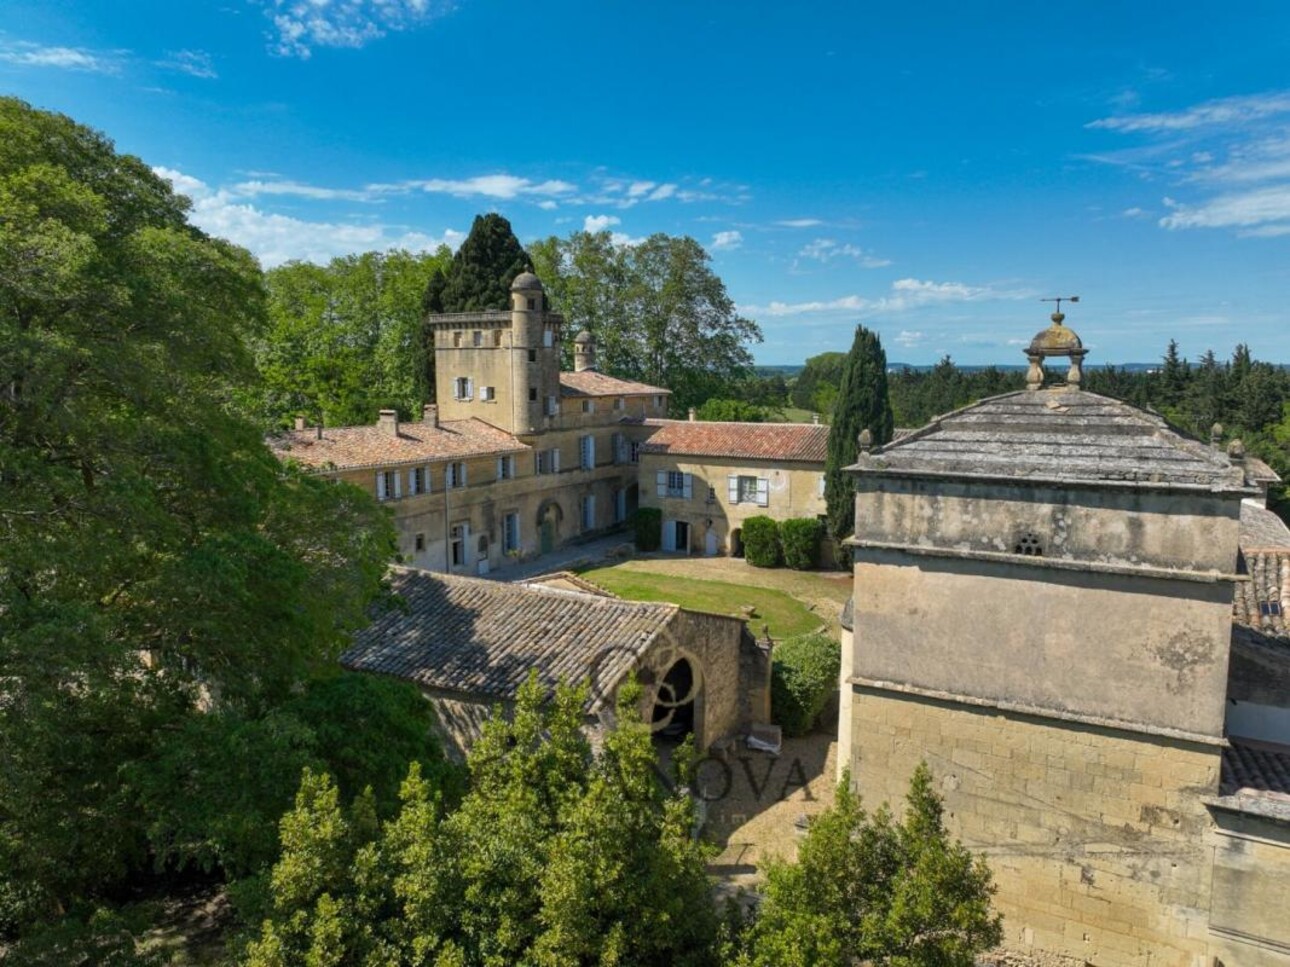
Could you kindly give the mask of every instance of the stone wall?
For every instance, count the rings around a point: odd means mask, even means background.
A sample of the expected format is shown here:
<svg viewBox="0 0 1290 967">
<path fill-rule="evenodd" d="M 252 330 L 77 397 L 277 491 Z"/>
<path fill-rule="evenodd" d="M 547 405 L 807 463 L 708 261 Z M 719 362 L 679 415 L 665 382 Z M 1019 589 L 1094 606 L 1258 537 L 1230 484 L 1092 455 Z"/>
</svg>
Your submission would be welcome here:
<svg viewBox="0 0 1290 967">
<path fill-rule="evenodd" d="M 1215 851 L 1211 921 L 1213 948 L 1219 962 L 1226 967 L 1283 967 L 1290 962 L 1290 919 L 1286 903 L 1290 898 L 1290 822 L 1220 810 L 1216 810 Z"/>
<path fill-rule="evenodd" d="M 852 696 L 853 781 L 870 807 L 889 800 L 898 810 L 911 772 L 925 758 L 945 799 L 947 825 L 967 846 L 986 855 L 999 889 L 995 904 L 1005 918 L 1005 946 L 1023 953 L 1046 952 L 1101 966 L 1211 967 L 1207 958 L 1213 822 L 1201 799 L 1217 791 L 1221 750 L 1211 746 L 1062 722 L 856 686 Z"/>
</svg>

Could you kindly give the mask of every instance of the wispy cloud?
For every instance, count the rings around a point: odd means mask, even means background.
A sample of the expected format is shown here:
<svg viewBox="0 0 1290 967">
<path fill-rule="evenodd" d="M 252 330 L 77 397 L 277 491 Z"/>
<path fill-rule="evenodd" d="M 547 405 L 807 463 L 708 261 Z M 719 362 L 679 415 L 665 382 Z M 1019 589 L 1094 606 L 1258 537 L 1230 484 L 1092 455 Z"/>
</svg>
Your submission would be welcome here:
<svg viewBox="0 0 1290 967">
<path fill-rule="evenodd" d="M 718 183 L 709 178 L 659 182 L 651 180 L 610 175 L 602 169 L 593 173 L 585 192 L 568 200 L 573 203 L 615 207 L 625 209 L 644 203 L 665 201 L 671 199 L 682 203 L 711 202 L 727 204 L 741 204 L 750 198 L 748 186 Z"/>
<path fill-rule="evenodd" d="M 116 74 L 120 71 L 125 51 L 98 52 L 79 47 L 51 46 L 21 41 L 0 44 L 0 61 L 23 66 L 51 68 L 93 73 Z"/>
<path fill-rule="evenodd" d="M 415 190 L 431 193 L 447 194 L 461 198 L 480 197 L 507 200 L 523 197 L 554 198 L 566 197 L 577 191 L 577 185 L 562 180 L 552 179 L 537 181 L 504 173 L 498 173 L 462 179 L 438 179 L 410 180 L 397 183 L 368 185 L 365 190 L 371 193 L 404 193 Z"/>
<path fill-rule="evenodd" d="M 802 248 L 798 254 L 798 259 L 810 259 L 824 264 L 839 258 L 852 259 L 863 268 L 879 268 L 891 265 L 891 260 L 878 257 L 872 253 L 849 243 L 840 243 L 834 239 L 824 238 L 817 238 Z"/>
<path fill-rule="evenodd" d="M 584 231 L 590 233 L 597 233 L 608 229 L 621 223 L 621 219 L 616 216 L 608 215 L 590 215 L 585 217 L 583 227 Z"/>
<path fill-rule="evenodd" d="M 249 249 L 267 268 L 297 259 L 322 262 L 357 251 L 396 248 L 418 251 L 432 250 L 444 243 L 454 248 L 465 238 L 464 233 L 449 229 L 437 237 L 402 226 L 373 223 L 350 223 L 306 220 L 265 211 L 250 203 L 245 196 L 234 190 L 213 187 L 199 179 L 174 169 L 158 167 L 153 169 L 159 176 L 170 180 L 175 190 L 188 196 L 193 202 L 191 220 L 208 233 L 226 238 Z"/>
<path fill-rule="evenodd" d="M 451 12 L 456 5 L 450 0 L 257 0 L 273 23 L 270 48 L 276 54 L 308 59 L 316 47 L 358 48 L 389 33 L 418 27 Z"/>
<path fill-rule="evenodd" d="M 155 62 L 156 66 L 163 69 L 187 74 L 202 79 L 216 79 L 218 75 L 214 68 L 211 55 L 205 51 L 184 49 L 176 51 L 167 52 L 164 58 Z"/>
<path fill-rule="evenodd" d="M 779 220 L 773 223 L 781 227 L 800 229 L 815 227 L 824 224 L 822 220 L 817 218 L 796 218 L 794 219 Z"/>
<path fill-rule="evenodd" d="M 741 306 L 740 311 L 750 315 L 781 316 L 842 312 L 866 315 L 902 312 L 926 306 L 963 302 L 975 302 L 1032 298 L 1035 294 L 1029 290 L 1005 289 L 990 285 L 971 285 L 959 282 L 939 282 L 906 278 L 894 281 L 887 294 L 874 298 L 857 295 L 848 295 L 832 299 L 790 303 L 774 301 L 765 306 Z"/>
<path fill-rule="evenodd" d="M 371 191 L 352 189 L 341 189 L 316 186 L 285 179 L 264 180 L 256 179 L 235 184 L 231 190 L 235 193 L 243 196 L 254 197 L 263 195 L 276 196 L 292 196 L 315 200 L 372 201 L 376 199 Z"/>
<path fill-rule="evenodd" d="M 1171 195 L 1160 200 L 1166 211 L 1156 222 L 1167 230 L 1219 229 L 1250 237 L 1278 237 L 1290 234 L 1290 91 L 1216 99 L 1175 112 L 1118 116 L 1093 121 L 1087 126 L 1140 137 L 1146 144 L 1091 158 L 1133 169 L 1142 180 L 1169 183 Z M 1149 209 L 1136 205 L 1122 213 L 1127 217 L 1147 217 Z"/>
<path fill-rule="evenodd" d="M 1209 101 L 1177 112 L 1136 114 L 1107 117 L 1090 122 L 1086 127 L 1124 132 L 1177 132 L 1218 125 L 1242 124 L 1278 115 L 1290 113 L 1290 93 L 1275 92 L 1265 94 L 1231 97 Z"/>
<path fill-rule="evenodd" d="M 917 346 L 923 342 L 925 338 L 924 333 L 920 331 L 901 330 L 895 338 L 895 342 L 906 348 L 911 348 Z"/>
<path fill-rule="evenodd" d="M 743 237 L 741 232 L 737 230 L 730 230 L 716 232 L 713 237 L 711 244 L 712 251 L 729 251 L 739 248 L 743 242 Z"/>
</svg>

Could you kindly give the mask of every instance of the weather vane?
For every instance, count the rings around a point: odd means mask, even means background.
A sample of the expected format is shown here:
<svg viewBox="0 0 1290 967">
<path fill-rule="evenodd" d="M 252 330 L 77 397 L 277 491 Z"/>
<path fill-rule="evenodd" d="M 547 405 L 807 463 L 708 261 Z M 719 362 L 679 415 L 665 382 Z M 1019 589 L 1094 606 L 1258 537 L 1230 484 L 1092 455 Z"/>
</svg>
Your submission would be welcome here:
<svg viewBox="0 0 1290 967">
<path fill-rule="evenodd" d="M 1077 295 L 1073 295 L 1075 296 L 1046 298 L 1039 300 L 1045 302 L 1056 302 L 1056 314 L 1061 314 L 1061 304 L 1064 300 L 1073 303 L 1078 303 L 1081 298 Z"/>
</svg>

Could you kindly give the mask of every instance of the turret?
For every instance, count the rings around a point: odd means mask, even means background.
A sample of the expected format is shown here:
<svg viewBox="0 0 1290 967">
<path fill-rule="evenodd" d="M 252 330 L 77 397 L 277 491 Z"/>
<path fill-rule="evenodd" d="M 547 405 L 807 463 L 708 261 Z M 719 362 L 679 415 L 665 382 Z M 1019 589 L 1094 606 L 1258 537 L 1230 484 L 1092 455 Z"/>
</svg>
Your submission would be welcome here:
<svg viewBox="0 0 1290 967">
<path fill-rule="evenodd" d="M 583 330 L 575 337 L 574 346 L 574 364 L 575 372 L 592 371 L 596 370 L 595 339 L 589 331 Z"/>
<path fill-rule="evenodd" d="M 555 357 L 554 386 L 551 377 L 551 358 L 555 350 L 553 336 L 548 339 L 545 333 L 544 291 L 540 280 L 531 271 L 524 271 L 515 278 L 511 286 L 512 341 L 515 375 L 515 394 L 512 402 L 514 432 L 537 432 L 543 428 L 548 396 L 558 392 L 558 357 Z"/>
</svg>

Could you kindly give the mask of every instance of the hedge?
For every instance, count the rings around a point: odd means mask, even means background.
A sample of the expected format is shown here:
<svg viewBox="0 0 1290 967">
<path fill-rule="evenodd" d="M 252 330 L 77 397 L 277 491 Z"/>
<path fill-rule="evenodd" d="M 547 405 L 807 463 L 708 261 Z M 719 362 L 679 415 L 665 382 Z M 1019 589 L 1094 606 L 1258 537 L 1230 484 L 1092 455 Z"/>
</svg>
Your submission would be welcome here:
<svg viewBox="0 0 1290 967">
<path fill-rule="evenodd" d="M 778 524 L 768 516 L 761 515 L 748 518 L 742 525 L 742 538 L 746 560 L 753 565 L 761 567 L 777 567 L 781 562 L 781 550 Z"/>
<path fill-rule="evenodd" d="M 772 682 L 771 687 L 772 719 L 781 726 L 786 736 L 801 736 L 810 732 L 839 686 L 840 662 L 840 643 L 821 631 L 786 639 L 775 646 L 772 655 Z"/>
<path fill-rule="evenodd" d="M 788 567 L 797 570 L 808 570 L 817 566 L 819 557 L 820 541 L 823 534 L 823 526 L 817 518 L 800 518 L 782 521 L 779 525 L 779 534 L 784 560 Z"/>
<path fill-rule="evenodd" d="M 636 547 L 638 551 L 649 552 L 658 550 L 661 545 L 662 525 L 662 514 L 659 508 L 642 507 L 636 510 L 633 521 Z"/>
</svg>

